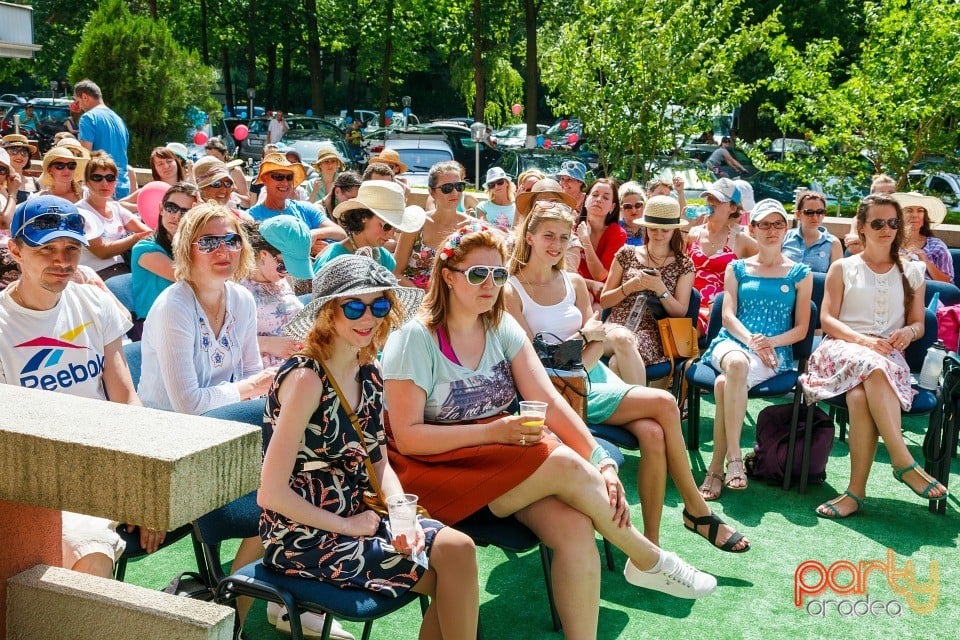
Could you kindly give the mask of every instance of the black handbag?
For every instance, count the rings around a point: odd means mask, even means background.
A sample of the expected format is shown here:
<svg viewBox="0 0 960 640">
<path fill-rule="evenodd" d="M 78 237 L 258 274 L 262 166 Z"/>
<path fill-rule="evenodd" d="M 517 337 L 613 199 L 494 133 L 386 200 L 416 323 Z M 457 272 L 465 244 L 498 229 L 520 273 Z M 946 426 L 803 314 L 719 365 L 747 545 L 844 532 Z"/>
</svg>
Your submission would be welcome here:
<svg viewBox="0 0 960 640">
<path fill-rule="evenodd" d="M 542 364 L 548 371 L 551 369 L 565 371 L 572 371 L 584 368 L 582 360 L 584 343 L 578 339 L 562 340 L 554 334 L 543 332 L 535 334 L 532 342 L 536 353 Z M 552 338 L 553 342 L 548 342 L 546 338 Z"/>
</svg>

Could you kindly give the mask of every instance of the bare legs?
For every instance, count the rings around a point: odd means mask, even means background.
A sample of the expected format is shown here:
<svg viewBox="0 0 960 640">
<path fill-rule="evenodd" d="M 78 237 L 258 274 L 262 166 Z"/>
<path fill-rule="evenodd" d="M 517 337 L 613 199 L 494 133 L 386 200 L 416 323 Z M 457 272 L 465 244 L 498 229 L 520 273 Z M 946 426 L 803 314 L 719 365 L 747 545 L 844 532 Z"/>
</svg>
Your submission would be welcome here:
<svg viewBox="0 0 960 640">
<path fill-rule="evenodd" d="M 438 531 L 431 549 L 430 560 L 431 568 L 414 587 L 413 591 L 431 596 L 431 603 L 424 616 L 419 636 L 420 640 L 475 640 L 477 632 L 479 598 L 478 577 L 475 546 L 468 536 L 448 527 Z"/>
<path fill-rule="evenodd" d="M 641 358 L 636 347 L 636 337 L 627 328 L 619 325 L 607 325 L 608 329 L 604 343 L 604 355 L 610 358 L 609 363 L 610 369 L 620 377 L 625 383 L 646 386 L 646 379 L 645 364 Z"/>
<path fill-rule="evenodd" d="M 724 469 L 724 458 L 732 463 L 741 459 L 740 441 L 747 405 L 747 377 L 749 365 L 746 355 L 735 350 L 724 356 L 721 365 L 723 373 L 717 377 L 714 388 L 716 407 L 714 423 L 714 450 L 708 470 L 708 474 L 722 475 Z M 746 487 L 745 478 L 738 475 L 728 474 L 725 485 L 729 488 L 741 489 Z M 705 498 L 714 499 L 720 495 L 708 495 L 702 490 Z M 737 463 L 738 467 L 736 471 L 742 472 L 742 463 Z"/>
<path fill-rule="evenodd" d="M 101 553 L 92 553 L 87 555 L 83 556 L 74 563 L 72 570 L 78 572 L 110 579 L 113 578 L 114 563 L 112 558 L 105 554 Z"/>
<path fill-rule="evenodd" d="M 257 536 L 242 539 L 231 567 L 231 573 L 235 572 L 244 566 L 255 561 L 263 556 L 264 550 L 263 543 L 258 535 Z M 244 596 L 237 598 L 237 615 L 241 625 L 254 599 Z"/>
</svg>

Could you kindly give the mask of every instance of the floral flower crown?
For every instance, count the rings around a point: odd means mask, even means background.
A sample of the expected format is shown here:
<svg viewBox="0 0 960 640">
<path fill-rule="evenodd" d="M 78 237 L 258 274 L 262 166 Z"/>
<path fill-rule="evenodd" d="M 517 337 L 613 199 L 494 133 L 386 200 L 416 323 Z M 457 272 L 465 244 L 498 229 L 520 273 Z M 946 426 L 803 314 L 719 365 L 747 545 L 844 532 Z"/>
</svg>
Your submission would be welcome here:
<svg viewBox="0 0 960 640">
<path fill-rule="evenodd" d="M 467 225 L 459 229 L 448 237 L 438 252 L 438 256 L 441 261 L 445 261 L 453 257 L 460 245 L 463 237 L 469 234 L 479 232 L 486 231 L 491 228 L 479 222 Z"/>
</svg>

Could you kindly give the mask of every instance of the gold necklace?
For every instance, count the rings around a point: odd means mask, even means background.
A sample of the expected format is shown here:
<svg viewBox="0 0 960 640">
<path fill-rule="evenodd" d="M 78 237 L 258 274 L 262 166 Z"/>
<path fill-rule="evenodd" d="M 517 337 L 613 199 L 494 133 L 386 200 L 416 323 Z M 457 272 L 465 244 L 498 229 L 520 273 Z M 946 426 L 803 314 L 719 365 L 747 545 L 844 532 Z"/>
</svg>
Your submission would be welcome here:
<svg viewBox="0 0 960 640">
<path fill-rule="evenodd" d="M 646 250 L 646 254 L 648 262 L 652 263 L 653 267 L 659 270 L 666 265 L 669 260 L 671 256 L 671 252 L 668 250 L 662 258 L 657 258 L 651 251 L 649 245 Z"/>
</svg>

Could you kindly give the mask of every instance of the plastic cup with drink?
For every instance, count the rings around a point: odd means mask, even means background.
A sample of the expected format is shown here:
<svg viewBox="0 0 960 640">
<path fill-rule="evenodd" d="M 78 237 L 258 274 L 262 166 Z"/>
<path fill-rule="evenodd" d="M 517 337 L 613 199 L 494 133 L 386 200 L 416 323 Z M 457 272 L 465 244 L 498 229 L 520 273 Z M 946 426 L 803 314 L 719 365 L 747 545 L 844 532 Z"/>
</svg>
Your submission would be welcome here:
<svg viewBox="0 0 960 640">
<path fill-rule="evenodd" d="M 416 530 L 416 523 L 418 496 L 413 494 L 395 494 L 386 498 L 391 532 L 394 538 L 404 535 L 408 543 L 412 543 Z"/>
<path fill-rule="evenodd" d="M 522 401 L 519 403 L 520 407 L 521 424 L 525 427 L 539 427 L 544 425 L 547 407 L 547 403 L 536 401 Z"/>
</svg>

